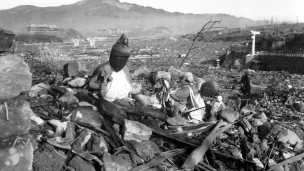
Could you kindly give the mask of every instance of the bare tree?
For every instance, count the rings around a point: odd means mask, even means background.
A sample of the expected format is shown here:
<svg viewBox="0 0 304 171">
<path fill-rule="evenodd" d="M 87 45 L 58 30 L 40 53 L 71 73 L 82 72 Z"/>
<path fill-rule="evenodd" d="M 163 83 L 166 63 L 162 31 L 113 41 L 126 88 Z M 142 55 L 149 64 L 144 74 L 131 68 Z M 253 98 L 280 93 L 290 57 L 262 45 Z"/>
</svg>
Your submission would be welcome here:
<svg viewBox="0 0 304 171">
<path fill-rule="evenodd" d="M 189 55 L 191 51 L 192 49 L 193 51 L 193 48 L 194 44 L 197 39 L 201 34 L 205 34 L 209 32 L 211 29 L 216 28 L 223 28 L 221 27 L 214 27 L 214 25 L 218 23 L 219 23 L 219 25 L 221 20 L 213 21 L 211 20 L 209 21 L 205 24 L 204 25 L 196 34 L 192 41 L 192 43 L 187 53 L 186 52 L 186 56 L 183 58 L 179 67 L 179 69 L 182 67 L 185 62 L 185 61 Z"/>
</svg>

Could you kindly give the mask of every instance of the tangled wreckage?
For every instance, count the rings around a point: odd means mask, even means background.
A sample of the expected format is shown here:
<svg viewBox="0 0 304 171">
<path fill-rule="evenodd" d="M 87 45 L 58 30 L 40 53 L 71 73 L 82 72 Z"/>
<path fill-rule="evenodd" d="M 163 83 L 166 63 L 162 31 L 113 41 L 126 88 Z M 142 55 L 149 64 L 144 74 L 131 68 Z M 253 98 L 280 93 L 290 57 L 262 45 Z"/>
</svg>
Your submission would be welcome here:
<svg viewBox="0 0 304 171">
<path fill-rule="evenodd" d="M 172 66 L 165 70 L 152 70 L 144 65 L 131 72 L 126 64 L 130 55 L 127 38 L 123 35 L 113 46 L 111 51 L 109 61 L 100 65 L 90 75 L 85 64 L 78 61 L 69 62 L 63 67 L 62 71 L 50 76 L 46 76 L 43 82 L 32 85 L 33 76 L 28 65 L 18 55 L 6 55 L 0 56 L 0 81 L 0 168 L 5 171 L 46 170 L 95 171 L 103 170 L 107 171 L 178 170 L 202 170 L 206 171 L 227 170 L 272 170 L 276 171 L 291 170 L 304 170 L 304 164 L 302 119 L 304 110 L 303 100 L 304 92 L 300 82 L 294 81 L 301 79 L 300 75 L 289 75 L 285 73 L 248 70 L 244 71 L 228 70 L 221 68 L 200 68 L 205 75 L 217 76 L 218 80 L 206 80 L 197 76 L 184 68 L 177 69 Z M 290 117 L 291 125 L 284 120 Z"/>
</svg>

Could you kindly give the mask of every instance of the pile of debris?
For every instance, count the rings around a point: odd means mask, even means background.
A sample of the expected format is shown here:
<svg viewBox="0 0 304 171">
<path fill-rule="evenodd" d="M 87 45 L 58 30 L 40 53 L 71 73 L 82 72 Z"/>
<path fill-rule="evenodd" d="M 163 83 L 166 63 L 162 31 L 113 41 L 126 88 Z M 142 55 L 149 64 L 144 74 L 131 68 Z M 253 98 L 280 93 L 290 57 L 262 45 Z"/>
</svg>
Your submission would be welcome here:
<svg viewBox="0 0 304 171">
<path fill-rule="evenodd" d="M 280 85 L 275 82 L 262 91 L 253 91 L 257 80 L 253 78 L 259 76 L 254 71 L 248 77 L 250 90 L 242 88 L 246 83 L 236 73 L 230 75 L 219 69 L 218 73 L 214 70 L 209 72 L 223 79 L 221 84 L 231 88 L 232 81 L 227 80 L 235 80 L 240 88 L 228 89 L 222 89 L 215 81 L 206 81 L 189 72 L 185 72 L 171 67 L 166 71 L 152 71 L 148 68 L 143 66 L 132 72 L 133 82 L 132 87 L 133 99 L 126 103 L 108 102 L 87 88 L 89 76 L 86 67 L 76 60 L 65 65 L 62 72 L 31 87 L 23 88 L 30 78 L 20 75 L 27 73 L 18 67 L 17 74 L 12 73 L 7 69 L 0 68 L 1 73 L 7 73 L 12 75 L 1 74 L 0 81 L 1 108 L 0 127 L 5 132 L 13 132 L 0 137 L 0 156 L 8 156 L 4 160 L 0 159 L 1 170 L 23 170 L 17 167 L 28 168 L 32 164 L 34 170 L 61 170 L 88 171 L 103 170 L 107 171 L 118 170 L 131 170 L 135 171 L 144 170 L 203 170 L 207 171 L 226 170 L 304 170 L 302 143 L 300 127 L 294 127 L 280 121 L 277 111 L 283 107 L 287 112 L 284 116 L 292 112 L 293 116 L 301 116 L 302 98 L 297 92 L 301 92 L 301 88 L 292 84 L 292 81 Z M 194 97 L 188 87 L 192 88 L 194 94 L 198 93 L 202 98 L 203 102 L 193 98 L 197 105 L 189 108 L 182 100 Z M 17 103 L 10 104 L 7 100 L 13 98 L 28 101 L 18 107 Z M 11 86 L 13 79 L 20 80 L 15 87 Z M 179 99 L 181 103 L 171 103 L 170 98 Z M 0 57 L 0 59 L 19 61 L 11 57 Z M 26 137 L 29 131 L 31 135 L 31 141 Z M 12 143 L 6 144 L 12 136 Z M 29 117 L 32 122 L 29 130 Z M 30 161 L 23 162 L 23 157 Z M 32 162 L 29 156 L 34 155 Z M 13 88 L 7 89 L 2 89 L 9 86 Z M 34 150 L 30 149 L 32 142 Z M 21 123 L 28 123 L 23 127 Z M 25 106 L 30 103 L 30 108 Z M 28 117 L 19 117 L 24 115 Z"/>
</svg>

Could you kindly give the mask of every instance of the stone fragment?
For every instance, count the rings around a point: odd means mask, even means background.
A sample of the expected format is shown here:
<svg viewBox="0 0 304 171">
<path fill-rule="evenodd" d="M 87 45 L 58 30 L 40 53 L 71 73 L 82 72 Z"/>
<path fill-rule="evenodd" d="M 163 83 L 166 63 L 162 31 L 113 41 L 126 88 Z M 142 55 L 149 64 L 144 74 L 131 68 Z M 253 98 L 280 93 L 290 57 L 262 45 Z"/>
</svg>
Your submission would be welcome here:
<svg viewBox="0 0 304 171">
<path fill-rule="evenodd" d="M 91 150 L 89 151 L 100 152 L 107 152 L 109 151 L 109 147 L 107 142 L 103 136 L 102 135 L 92 134 L 91 139 L 91 143 L 90 141 L 91 147 L 87 147 Z"/>
<path fill-rule="evenodd" d="M 294 145 L 298 146 L 297 148 L 303 147 L 303 142 L 294 132 L 287 129 L 282 131 L 281 131 L 278 136 L 278 138 L 277 136 L 279 142 L 282 142 L 285 147 L 290 148 L 290 145 Z"/>
<path fill-rule="evenodd" d="M 94 110 L 89 107 L 81 107 L 81 106 L 73 110 L 70 120 L 71 118 L 71 121 L 76 121 L 82 123 L 88 124 L 98 128 L 101 128 L 102 124 L 102 122 L 100 118 L 100 114 L 99 112 Z"/>
<path fill-rule="evenodd" d="M 16 138 L 16 144 L 13 145 L 5 148 L 1 148 L 0 151 L 0 170 L 3 171 L 32 171 L 33 153 L 33 147 L 31 142 L 27 142 L 26 140 Z"/>
<path fill-rule="evenodd" d="M 105 171 L 127 171 L 131 169 L 132 167 L 132 162 L 128 154 L 121 154 L 117 156 L 111 156 L 110 154 L 106 153 L 105 153 L 103 157 L 104 167 Z"/>
<path fill-rule="evenodd" d="M 257 170 L 262 170 L 264 168 L 264 164 L 257 158 L 254 158 L 252 159 L 253 161 L 256 165 Z"/>
<path fill-rule="evenodd" d="M 28 65 L 19 57 L 15 55 L 8 55 L 4 56 L 0 56 L 0 101 L 3 100 L 11 99 L 17 97 L 21 92 L 25 91 L 29 91 L 32 83 L 32 74 Z"/>
<path fill-rule="evenodd" d="M 62 122 L 58 120 L 53 119 L 53 120 L 48 121 L 50 124 L 54 126 L 56 131 L 55 134 L 57 135 L 61 135 L 66 131 L 68 124 L 68 122 Z"/>
<path fill-rule="evenodd" d="M 152 129 L 136 121 L 126 120 L 125 118 L 124 123 L 124 132 L 123 137 L 124 141 L 129 141 L 133 140 L 139 142 L 141 142 L 145 140 L 149 140 L 152 134 Z"/>
<path fill-rule="evenodd" d="M 73 94 L 74 93 L 68 92 L 66 92 L 63 96 L 58 99 L 60 102 L 67 103 L 70 105 L 70 104 L 77 103 L 78 105 L 79 101 Z"/>
<path fill-rule="evenodd" d="M 239 113 L 230 108 L 227 108 L 223 109 L 220 115 L 220 119 L 221 118 L 226 121 L 230 123 L 232 123 L 236 121 L 239 117 Z"/>
<path fill-rule="evenodd" d="M 156 75 L 156 80 L 160 79 L 164 79 L 170 81 L 171 81 L 171 74 L 168 72 L 162 71 L 158 71 Z"/>
<path fill-rule="evenodd" d="M 82 129 L 81 131 L 80 129 L 80 132 L 78 136 L 73 143 L 73 150 L 79 153 L 83 152 L 84 150 L 85 152 L 85 148 L 87 144 L 90 140 L 92 136 L 92 132 L 90 130 L 86 129 Z"/>
<path fill-rule="evenodd" d="M 56 149 L 51 145 L 47 143 L 45 143 L 39 146 L 41 147 L 39 148 L 34 152 L 33 169 L 35 171 L 60 171 L 63 167 L 67 158 L 63 153 L 56 151 Z"/>
<path fill-rule="evenodd" d="M 13 136 L 23 135 L 27 134 L 30 128 L 31 119 L 31 115 L 32 111 L 28 102 L 21 100 L 9 100 L 4 103 L 0 103 L 0 129 L 1 131 L 0 135 L 0 139 L 2 139 Z"/>
<path fill-rule="evenodd" d="M 144 141 L 140 143 L 136 142 L 137 141 L 132 141 L 131 143 L 135 149 L 137 154 L 146 162 L 147 162 L 153 159 L 155 155 L 161 152 L 158 146 L 152 141 Z"/>
<path fill-rule="evenodd" d="M 177 115 L 173 117 L 169 117 L 167 120 L 168 123 L 173 126 L 181 126 L 186 124 L 187 122 L 187 120 L 183 117 L 179 115 Z"/>
<path fill-rule="evenodd" d="M 240 150 L 237 148 L 228 148 L 227 151 L 228 151 L 234 156 L 238 158 L 243 159 L 242 155 L 241 150 Z"/>
<path fill-rule="evenodd" d="M 82 159 L 82 158 L 76 155 L 70 162 L 69 160 L 68 167 L 74 170 L 75 171 L 95 171 L 94 165 L 91 163 Z"/>
<path fill-rule="evenodd" d="M 83 76 L 86 75 L 87 70 L 85 65 L 81 63 L 78 61 L 74 61 L 70 62 L 64 65 L 64 75 L 67 77 L 79 76 Z"/>
<path fill-rule="evenodd" d="M 85 86 L 87 82 L 87 79 L 80 77 L 76 77 L 78 78 L 73 79 L 69 81 L 68 80 L 68 84 L 70 87 L 77 88 L 81 88 Z"/>
<path fill-rule="evenodd" d="M 97 110 L 97 107 L 89 103 L 85 102 L 79 102 L 79 106 L 86 107 L 92 107 L 93 110 Z"/>
<path fill-rule="evenodd" d="M 44 94 L 47 93 L 47 89 L 51 88 L 50 87 L 50 85 L 42 83 L 39 83 L 39 84 L 32 86 L 30 90 L 29 95 L 31 97 L 35 97 L 39 96 L 39 93 L 44 90 L 45 90 L 44 93 Z"/>
<path fill-rule="evenodd" d="M 268 164 L 269 167 L 273 166 L 277 164 L 273 159 L 269 159 Z M 285 169 L 284 170 L 283 166 L 281 166 L 276 168 L 272 171 L 284 171 Z"/>
</svg>

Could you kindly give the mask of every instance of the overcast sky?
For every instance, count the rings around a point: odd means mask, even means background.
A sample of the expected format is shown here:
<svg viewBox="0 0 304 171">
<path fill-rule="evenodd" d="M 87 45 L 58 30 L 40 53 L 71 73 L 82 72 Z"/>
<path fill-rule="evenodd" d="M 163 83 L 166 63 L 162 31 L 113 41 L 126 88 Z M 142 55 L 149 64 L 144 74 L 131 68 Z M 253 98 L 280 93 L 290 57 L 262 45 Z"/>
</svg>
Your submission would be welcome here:
<svg viewBox="0 0 304 171">
<path fill-rule="evenodd" d="M 278 21 L 289 21 L 296 22 L 298 17 L 299 22 L 304 22 L 304 0 L 120 0 L 121 2 L 125 2 L 134 3 L 145 6 L 151 6 L 155 8 L 160 8 L 172 12 L 194 13 L 198 14 L 209 13 L 224 13 L 234 15 L 240 17 L 245 17 L 257 20 L 268 19 L 272 17 L 277 18 Z M 71 4 L 80 0 L 0 0 L 0 9 L 6 9 L 21 5 L 49 6 L 57 6 L 65 4 Z"/>
</svg>

